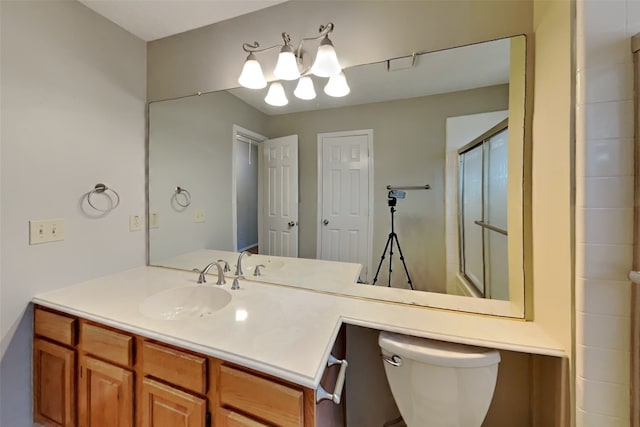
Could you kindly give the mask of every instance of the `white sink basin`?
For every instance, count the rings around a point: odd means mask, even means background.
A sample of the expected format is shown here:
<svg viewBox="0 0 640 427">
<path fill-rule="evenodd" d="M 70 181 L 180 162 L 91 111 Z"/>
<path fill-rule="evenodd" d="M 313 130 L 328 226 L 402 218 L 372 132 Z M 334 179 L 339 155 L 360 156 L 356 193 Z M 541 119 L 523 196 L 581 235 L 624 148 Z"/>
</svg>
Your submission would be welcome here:
<svg viewBox="0 0 640 427">
<path fill-rule="evenodd" d="M 204 285 L 192 285 L 168 289 L 155 294 L 145 299 L 139 306 L 140 311 L 144 316 L 155 319 L 166 320 L 174 320 L 190 318 L 197 318 L 209 316 L 226 306 L 231 300 L 231 294 L 225 290 L 210 284 Z"/>
</svg>

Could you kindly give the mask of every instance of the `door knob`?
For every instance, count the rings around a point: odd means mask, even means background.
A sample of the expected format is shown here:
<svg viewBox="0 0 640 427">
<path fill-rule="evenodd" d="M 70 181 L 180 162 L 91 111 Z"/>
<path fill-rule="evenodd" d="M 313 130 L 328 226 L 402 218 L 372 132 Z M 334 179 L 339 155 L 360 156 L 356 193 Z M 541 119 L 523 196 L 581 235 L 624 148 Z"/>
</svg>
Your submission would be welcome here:
<svg viewBox="0 0 640 427">
<path fill-rule="evenodd" d="M 293 221 L 289 221 L 291 222 L 288 222 L 288 226 L 290 227 L 294 227 L 296 224 L 297 223 Z"/>
<path fill-rule="evenodd" d="M 325 220 L 324 218 L 323 223 L 325 226 L 329 224 L 329 222 L 326 218 Z"/>
</svg>

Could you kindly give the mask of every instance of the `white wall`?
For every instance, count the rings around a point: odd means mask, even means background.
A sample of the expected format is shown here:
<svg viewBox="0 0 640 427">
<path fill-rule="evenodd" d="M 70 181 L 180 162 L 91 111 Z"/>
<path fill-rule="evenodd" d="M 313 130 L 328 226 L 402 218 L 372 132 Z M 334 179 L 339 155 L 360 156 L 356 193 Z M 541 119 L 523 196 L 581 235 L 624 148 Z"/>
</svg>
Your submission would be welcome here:
<svg viewBox="0 0 640 427">
<path fill-rule="evenodd" d="M 94 277 L 145 264 L 145 236 L 143 231 L 129 233 L 128 214 L 145 215 L 145 151 L 144 147 L 146 58 L 145 43 L 75 1 L 4 1 L 0 3 L 1 17 L 1 122 L 1 252 L 1 339 L 0 426 L 20 427 L 31 425 L 31 310 L 27 307 L 33 295 Z M 117 210 L 101 217 L 88 215 L 83 211 L 82 196 L 100 181 L 119 191 L 121 203 Z M 31 247 L 28 243 L 28 220 L 63 218 L 66 224 L 66 240 Z"/>
<path fill-rule="evenodd" d="M 577 105 L 576 178 L 577 182 L 576 211 L 576 416 L 577 426 L 629 426 L 630 286 L 627 275 L 632 265 L 633 221 L 633 122 L 633 73 L 630 37 L 640 31 L 640 2 L 619 0 L 608 1 L 580 0 L 577 4 Z"/>
</svg>

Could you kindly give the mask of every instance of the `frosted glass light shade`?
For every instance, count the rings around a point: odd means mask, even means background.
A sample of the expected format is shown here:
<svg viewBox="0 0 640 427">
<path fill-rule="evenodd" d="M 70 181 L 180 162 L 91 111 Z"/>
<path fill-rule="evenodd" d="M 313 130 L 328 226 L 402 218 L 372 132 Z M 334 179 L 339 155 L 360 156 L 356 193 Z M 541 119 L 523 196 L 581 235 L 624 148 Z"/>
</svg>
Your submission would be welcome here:
<svg viewBox="0 0 640 427">
<path fill-rule="evenodd" d="M 279 79 L 284 80 L 294 80 L 300 78 L 300 73 L 298 67 L 297 61 L 292 49 L 289 45 L 284 45 L 279 54 L 278 60 L 274 71 L 274 75 Z"/>
<path fill-rule="evenodd" d="M 342 70 L 337 58 L 336 52 L 331 41 L 325 36 L 318 49 L 314 63 L 312 66 L 311 71 L 314 75 L 321 77 L 331 77 L 339 74 Z"/>
<path fill-rule="evenodd" d="M 238 83 L 243 86 L 250 89 L 261 89 L 266 87 L 267 83 L 264 77 L 262 69 L 254 54 L 252 52 L 247 58 L 244 64 L 241 74 L 238 79 Z"/>
<path fill-rule="evenodd" d="M 347 83 L 346 77 L 342 71 L 339 74 L 330 78 L 327 84 L 324 89 L 324 92 L 328 95 L 334 97 L 341 97 L 345 96 L 350 93 L 350 89 Z"/>
<path fill-rule="evenodd" d="M 311 77 L 307 76 L 302 76 L 299 81 L 294 91 L 294 95 L 298 98 L 304 100 L 311 100 L 316 97 L 316 93 L 314 87 Z"/>
<path fill-rule="evenodd" d="M 283 106 L 288 104 L 288 100 L 285 94 L 284 89 L 281 83 L 277 82 L 273 82 L 270 86 L 267 94 L 265 98 L 265 102 L 273 106 Z"/>
</svg>

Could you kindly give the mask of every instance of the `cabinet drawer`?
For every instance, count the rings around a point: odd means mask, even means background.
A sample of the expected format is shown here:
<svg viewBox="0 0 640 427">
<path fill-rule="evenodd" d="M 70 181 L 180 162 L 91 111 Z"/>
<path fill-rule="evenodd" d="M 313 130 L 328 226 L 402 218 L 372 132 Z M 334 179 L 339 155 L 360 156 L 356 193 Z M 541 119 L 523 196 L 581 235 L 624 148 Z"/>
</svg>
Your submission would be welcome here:
<svg viewBox="0 0 640 427">
<path fill-rule="evenodd" d="M 206 394 L 206 360 L 205 358 L 171 348 L 145 341 L 142 348 L 143 366 L 144 374 L 152 376 L 200 394 Z"/>
<path fill-rule="evenodd" d="M 254 420 L 247 417 L 236 412 L 231 411 L 224 408 L 219 408 L 216 414 L 214 425 L 217 427 L 269 427 L 268 425 Z"/>
<path fill-rule="evenodd" d="M 134 338 L 125 334 L 101 327 L 87 323 L 81 323 L 81 334 L 82 348 L 85 352 L 93 355 L 105 360 L 110 361 L 123 366 L 131 366 L 133 363 L 133 348 Z"/>
<path fill-rule="evenodd" d="M 222 405 L 229 406 L 280 426 L 303 426 L 303 391 L 227 366 L 220 366 L 220 401 Z"/>
<path fill-rule="evenodd" d="M 34 324 L 34 331 L 36 335 L 47 338 L 68 346 L 74 346 L 76 339 L 75 329 L 76 319 L 37 308 L 35 309 Z"/>
</svg>

